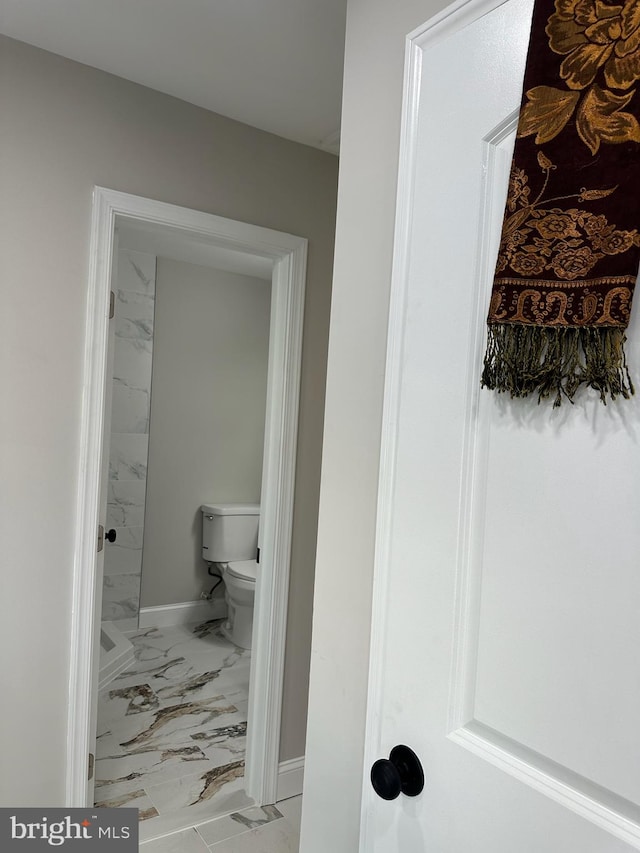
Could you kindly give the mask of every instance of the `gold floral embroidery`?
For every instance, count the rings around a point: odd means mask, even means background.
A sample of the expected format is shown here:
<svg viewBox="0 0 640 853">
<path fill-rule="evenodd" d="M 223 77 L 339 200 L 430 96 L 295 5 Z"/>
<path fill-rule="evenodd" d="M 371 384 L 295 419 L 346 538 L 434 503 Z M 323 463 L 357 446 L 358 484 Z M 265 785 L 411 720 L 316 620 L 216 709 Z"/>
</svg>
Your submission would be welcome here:
<svg viewBox="0 0 640 853">
<path fill-rule="evenodd" d="M 598 307 L 598 297 L 594 294 L 587 294 L 583 296 L 581 307 L 582 309 L 582 315 L 575 317 L 574 322 L 578 325 L 584 325 L 590 322 L 595 315 Z"/>
<path fill-rule="evenodd" d="M 627 142 L 640 142 L 640 124 L 633 114 L 624 111 L 635 94 L 635 89 L 628 91 L 640 78 L 640 0 L 630 0 L 618 5 L 596 0 L 555 0 L 555 12 L 549 18 L 546 29 L 551 50 L 563 57 L 558 73 L 569 91 L 545 85 L 533 87 L 526 92 L 527 102 L 522 108 L 518 129 L 518 137 L 536 134 L 535 144 L 544 144 L 560 134 L 576 111 L 575 126 L 581 139 L 595 156 L 601 143 L 616 144 Z M 622 90 L 626 94 L 616 94 L 609 89 Z M 588 89 L 581 101 L 580 93 Z M 600 84 L 595 79 L 601 73 Z"/>
<path fill-rule="evenodd" d="M 547 86 L 536 86 L 526 92 L 528 103 L 523 106 L 519 119 L 517 131 L 517 137 L 524 137 L 536 133 L 535 144 L 540 145 L 547 143 L 562 131 L 571 117 L 580 98 L 579 92 L 566 92 Z"/>
<path fill-rule="evenodd" d="M 640 235 L 632 183 L 636 177 L 640 133 L 640 0 L 536 0 L 525 76 L 526 86 L 519 118 L 511 175 L 490 305 L 482 386 L 521 398 L 535 393 L 539 400 L 552 396 L 556 407 L 565 396 L 571 400 L 582 385 L 596 389 L 602 402 L 635 393 L 625 363 L 624 344 L 639 258 Z M 541 149 L 541 145 L 554 154 L 558 168 Z"/>
<path fill-rule="evenodd" d="M 491 296 L 489 314 L 490 317 L 500 318 L 500 319 L 506 316 L 506 312 L 499 312 L 500 305 L 502 301 L 503 296 L 500 291 L 494 291 Z"/>
<path fill-rule="evenodd" d="M 553 291 L 546 293 L 531 288 L 522 291 L 518 296 L 516 314 L 511 318 L 511 322 L 529 322 L 527 314 L 530 312 L 535 323 L 549 325 L 566 325 L 565 314 L 568 303 L 567 295 L 560 291 Z"/>
<path fill-rule="evenodd" d="M 528 200 L 530 195 L 530 188 L 528 185 L 528 179 L 524 171 L 514 166 L 511 171 L 509 185 L 507 206 L 509 210 L 514 211 L 518 203 L 528 204 Z"/>
<path fill-rule="evenodd" d="M 555 0 L 556 11 L 549 19 L 546 30 L 551 48 L 555 53 L 566 56 L 560 67 L 560 74 L 570 89 L 584 89 L 593 82 L 599 69 L 603 67 L 607 87 L 619 89 L 629 89 L 640 77 L 640 4 L 635 0 L 630 0 L 620 5 L 610 5 L 600 0 Z"/>
<path fill-rule="evenodd" d="M 554 208 L 550 213 L 543 215 L 542 219 L 534 223 L 534 227 L 544 239 L 567 238 L 572 237 L 577 238 L 581 236 L 579 231 L 576 228 L 572 216 Z"/>
<path fill-rule="evenodd" d="M 536 276 L 541 274 L 545 268 L 545 259 L 533 254 L 528 254 L 524 252 L 516 252 L 510 259 L 510 264 L 513 270 L 517 273 L 524 276 Z"/>
<path fill-rule="evenodd" d="M 595 253 L 588 247 L 581 247 L 576 249 L 563 248 L 555 254 L 547 268 L 553 269 L 557 276 L 563 279 L 572 280 L 585 277 L 603 255 L 600 253 Z"/>
<path fill-rule="evenodd" d="M 630 288 L 618 287 L 609 291 L 605 296 L 602 316 L 596 321 L 595 325 L 614 325 L 621 322 L 618 318 L 622 318 L 622 324 L 627 325 L 630 316 L 631 296 Z M 614 316 L 614 302 L 616 310 Z"/>
<path fill-rule="evenodd" d="M 550 271 L 559 279 L 570 281 L 584 278 L 605 255 L 621 254 L 640 244 L 640 236 L 637 230 L 629 231 L 619 229 L 602 214 L 597 215 L 576 207 L 567 209 L 543 206 L 543 198 L 555 166 L 543 152 L 538 153 L 538 162 L 545 176 L 542 188 L 535 200 L 531 201 L 531 190 L 526 172 L 518 168 L 512 171 L 507 202 L 507 210 L 495 272 L 500 273 L 510 267 L 518 275 L 532 277 L 540 276 L 545 271 Z M 608 189 L 582 190 L 563 199 L 576 199 L 579 203 L 605 197 L 615 192 L 615 187 Z M 546 205 L 562 200 L 553 198 L 546 201 Z"/>
<path fill-rule="evenodd" d="M 581 282 L 573 287 L 548 280 L 531 280 L 527 282 L 530 286 L 523 288 L 523 281 L 506 279 L 493 291 L 489 314 L 489 323 L 575 327 L 590 325 L 595 326 L 627 327 L 629 319 L 634 281 L 629 277 L 619 277 L 614 283 L 619 285 L 603 293 L 591 290 L 605 283 L 600 281 Z"/>
<path fill-rule="evenodd" d="M 618 95 L 603 89 L 594 84 L 582 100 L 576 116 L 576 128 L 580 137 L 595 156 L 602 142 L 609 143 L 640 142 L 640 125 L 633 114 L 621 111 L 629 104 L 636 90 L 623 95 Z"/>
</svg>

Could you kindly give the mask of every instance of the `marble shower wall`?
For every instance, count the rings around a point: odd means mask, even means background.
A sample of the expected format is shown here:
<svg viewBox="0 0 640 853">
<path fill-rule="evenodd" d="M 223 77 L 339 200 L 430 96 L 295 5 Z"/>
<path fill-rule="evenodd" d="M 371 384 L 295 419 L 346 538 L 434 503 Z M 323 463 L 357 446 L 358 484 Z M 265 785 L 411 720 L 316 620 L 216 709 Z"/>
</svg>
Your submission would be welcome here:
<svg viewBox="0 0 640 853">
<path fill-rule="evenodd" d="M 105 552 L 102 619 L 115 622 L 123 631 L 138 627 L 148 447 L 156 267 L 156 256 L 123 248 L 118 254 L 114 330 L 115 336 L 107 517 L 107 529 L 116 528 L 117 536 L 115 543 L 105 542 Z"/>
</svg>

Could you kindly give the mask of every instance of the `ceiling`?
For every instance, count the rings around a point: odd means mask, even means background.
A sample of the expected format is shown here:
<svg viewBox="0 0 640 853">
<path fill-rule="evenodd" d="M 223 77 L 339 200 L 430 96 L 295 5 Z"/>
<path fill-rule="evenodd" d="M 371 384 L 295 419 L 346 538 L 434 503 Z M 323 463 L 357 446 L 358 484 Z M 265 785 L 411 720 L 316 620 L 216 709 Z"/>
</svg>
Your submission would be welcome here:
<svg viewBox="0 0 640 853">
<path fill-rule="evenodd" d="M 346 0 L 0 0 L 0 33 L 144 85 L 291 140 L 338 153 Z"/>
</svg>

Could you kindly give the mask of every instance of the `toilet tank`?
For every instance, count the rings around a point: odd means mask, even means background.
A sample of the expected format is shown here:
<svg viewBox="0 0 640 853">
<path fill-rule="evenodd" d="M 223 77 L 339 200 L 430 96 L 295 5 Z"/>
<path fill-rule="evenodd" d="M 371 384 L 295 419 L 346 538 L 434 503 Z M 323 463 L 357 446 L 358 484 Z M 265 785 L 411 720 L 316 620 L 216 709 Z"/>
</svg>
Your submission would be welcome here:
<svg viewBox="0 0 640 853">
<path fill-rule="evenodd" d="M 233 561 L 256 560 L 260 506 L 256 504 L 228 504 L 203 504 L 201 508 L 203 519 L 202 548 L 202 557 L 207 561 L 224 563 Z"/>
</svg>

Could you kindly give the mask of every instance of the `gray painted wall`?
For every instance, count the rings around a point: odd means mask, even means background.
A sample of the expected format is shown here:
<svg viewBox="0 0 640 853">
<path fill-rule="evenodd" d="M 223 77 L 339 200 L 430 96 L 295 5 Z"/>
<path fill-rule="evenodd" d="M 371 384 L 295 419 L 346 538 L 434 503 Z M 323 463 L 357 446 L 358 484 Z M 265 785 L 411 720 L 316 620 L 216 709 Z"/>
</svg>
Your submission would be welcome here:
<svg viewBox="0 0 640 853">
<path fill-rule="evenodd" d="M 147 494 L 143 556 L 141 607 L 146 607 L 198 600 L 201 591 L 214 585 L 201 554 L 201 503 L 222 502 L 260 503 L 268 357 L 271 283 L 267 281 L 158 257 L 157 264 L 155 318 Z"/>
<path fill-rule="evenodd" d="M 310 694 L 301 849 L 305 853 L 326 853 L 326 816 L 331 815 L 331 853 L 352 853 L 358 849 L 367 682 L 378 469 L 399 144 L 405 36 L 448 3 L 441 0 L 348 0 L 340 174 L 319 525 Z"/>
<path fill-rule="evenodd" d="M 0 41 L 0 186 L 1 282 L 3 297 L 0 343 L 0 386 L 3 390 L 0 436 L 3 505 L 1 514 L 2 588 L 0 615 L 4 704 L 0 740 L 0 802 L 4 805 L 62 805 L 65 798 L 66 738 L 73 558 L 92 189 L 95 184 L 309 237 L 309 253 L 291 589 L 284 696 L 281 758 L 294 758 L 303 753 L 325 371 L 335 213 L 337 158 L 242 125 L 149 89 L 2 37 Z"/>
</svg>

